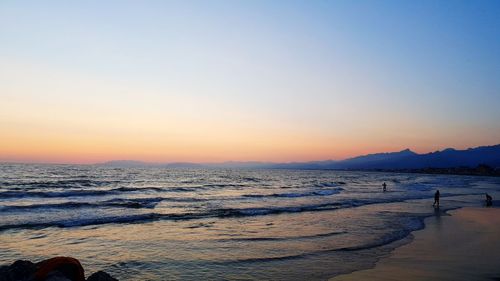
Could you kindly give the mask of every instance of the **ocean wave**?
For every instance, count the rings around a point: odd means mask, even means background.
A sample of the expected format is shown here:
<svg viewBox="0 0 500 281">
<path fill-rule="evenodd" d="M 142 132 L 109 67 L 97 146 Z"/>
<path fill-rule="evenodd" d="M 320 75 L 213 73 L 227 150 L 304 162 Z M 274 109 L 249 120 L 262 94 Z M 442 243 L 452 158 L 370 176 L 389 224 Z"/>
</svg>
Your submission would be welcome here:
<svg viewBox="0 0 500 281">
<path fill-rule="evenodd" d="M 113 194 L 114 192 L 107 190 L 79 190 L 59 192 L 47 191 L 48 192 L 38 191 L 27 191 L 9 190 L 0 192 L 0 198 L 15 198 L 34 197 L 51 198 L 60 197 L 83 196 L 100 196 L 109 194 Z"/>
<path fill-rule="evenodd" d="M 217 262 L 223 264 L 256 263 L 265 262 L 282 261 L 300 259 L 316 256 L 327 253 L 338 252 L 344 252 L 365 251 L 388 245 L 405 238 L 413 231 L 421 229 L 425 227 L 424 220 L 427 216 L 420 216 L 416 217 L 405 218 L 412 221 L 412 223 L 404 228 L 387 233 L 372 242 L 369 242 L 364 244 L 347 247 L 317 250 L 317 251 L 306 252 L 292 255 L 258 258 L 253 258 L 229 260 Z M 337 234 L 342 234 L 347 232 L 341 232 Z"/>
<path fill-rule="evenodd" d="M 313 185 L 316 187 L 334 187 L 339 185 L 341 183 L 337 182 L 325 182 L 321 183 L 317 183 Z"/>
<path fill-rule="evenodd" d="M 415 229 L 401 229 L 387 234 L 380 238 L 376 241 L 365 244 L 354 246 L 348 247 L 344 247 L 332 250 L 330 251 L 340 252 L 359 251 L 363 250 L 367 250 L 383 246 L 402 239 L 409 235 L 412 231 L 420 229 L 424 227 L 423 220 L 420 227 Z"/>
<path fill-rule="evenodd" d="M 431 198 L 433 196 L 413 196 L 415 197 L 401 198 L 396 199 L 394 198 L 360 199 L 348 199 L 335 202 L 327 202 L 318 204 L 302 205 L 294 206 L 272 207 L 244 208 L 222 208 L 209 211 L 203 214 L 199 212 L 200 217 L 227 217 L 250 216 L 257 216 L 287 213 L 309 212 L 320 211 L 327 211 L 348 208 L 358 207 L 366 205 L 399 202 L 403 202 L 407 200 Z"/>
<path fill-rule="evenodd" d="M 252 177 L 241 177 L 240 179 L 244 181 L 251 182 L 259 182 L 263 180 L 258 178 Z"/>
<path fill-rule="evenodd" d="M 200 187 L 205 188 L 220 188 L 235 187 L 239 188 L 248 186 L 245 184 L 238 184 L 234 183 L 228 184 L 224 184 L 220 183 L 222 184 L 204 184 Z"/>
<path fill-rule="evenodd" d="M 173 192 L 190 192 L 200 190 L 204 188 L 201 186 L 197 187 L 173 187 L 165 188 L 164 191 Z"/>
<path fill-rule="evenodd" d="M 0 225 L 0 230 L 15 228 L 41 228 L 53 226 L 58 227 L 83 226 L 88 225 L 114 223 L 137 223 L 158 220 L 188 220 L 215 217 L 219 218 L 236 217 L 256 216 L 273 214 L 288 213 L 319 210 L 329 210 L 336 209 L 341 206 L 337 203 L 331 203 L 327 204 L 313 205 L 308 206 L 286 207 L 254 208 L 244 208 L 240 209 L 224 208 L 211 210 L 203 212 L 181 213 L 166 214 L 154 213 L 149 213 L 145 214 L 128 216 L 117 216 L 72 220 L 48 222 L 31 222 L 9 225 Z M 106 204 L 120 204 L 119 202 L 109 202 Z M 128 201 L 123 204 L 130 204 Z"/>
<path fill-rule="evenodd" d="M 139 198 L 125 199 L 119 198 L 98 202 L 77 202 L 73 201 L 58 203 L 41 204 L 19 205 L 1 206 L 0 210 L 5 211 L 25 210 L 44 209 L 70 209 L 74 208 L 95 207 L 109 207 L 132 208 L 153 208 L 160 202 L 165 199 L 157 197 L 158 198 Z"/>
<path fill-rule="evenodd" d="M 97 225 L 113 223 L 131 223 L 144 222 L 149 221 L 156 220 L 162 217 L 162 214 L 152 213 L 143 214 L 120 216 L 112 216 L 96 218 L 81 219 L 77 220 L 73 220 L 59 221 L 57 226 L 67 227 L 71 227 L 93 225 Z"/>
<path fill-rule="evenodd" d="M 178 187 L 174 187 L 170 186 L 168 187 L 123 187 L 112 189 L 109 191 L 116 192 L 141 192 L 145 191 L 164 192 L 190 192 L 202 190 L 206 187 L 202 186 L 190 186 L 186 187 L 184 186 Z"/>
<path fill-rule="evenodd" d="M 243 197 L 254 198 L 276 197 L 293 198 L 299 197 L 318 196 L 327 196 L 336 194 L 340 193 L 343 189 L 341 188 L 337 188 L 335 189 L 328 189 L 311 191 L 307 192 L 285 193 L 262 194 L 248 194 L 242 195 Z"/>
<path fill-rule="evenodd" d="M 394 200 L 380 200 L 347 200 L 340 202 L 332 202 L 317 204 L 293 206 L 275 207 L 245 208 L 221 208 L 198 212 L 176 213 L 167 214 L 151 213 L 128 216 L 116 216 L 100 218 L 91 218 L 83 220 L 46 222 L 47 223 L 29 222 L 24 224 L 6 225 L 0 225 L 0 230 L 15 228 L 47 227 L 51 226 L 62 227 L 114 223 L 138 223 L 159 220 L 188 220 L 208 218 L 220 218 L 241 217 L 260 216 L 290 213 L 329 211 L 339 209 L 357 207 L 365 205 L 393 202 L 401 202 L 408 199 Z M 114 199 L 106 201 L 109 206 L 116 206 L 132 208 L 139 206 L 144 209 L 148 203 L 141 204 L 137 202 L 123 201 Z M 168 200 L 168 198 L 155 199 L 151 198 L 152 202 L 149 204 L 154 204 L 155 200 Z M 349 251 L 347 247 L 344 251 Z"/>
<path fill-rule="evenodd" d="M 258 242 L 259 241 L 283 241 L 296 240 L 311 239 L 329 237 L 344 234 L 347 232 L 343 231 L 336 231 L 334 232 L 322 233 L 311 235 L 292 236 L 286 237 L 252 237 L 236 238 L 218 239 L 215 241 L 224 242 L 237 242 L 254 241 Z"/>
<path fill-rule="evenodd" d="M 109 191 L 116 192 L 127 192 L 144 191 L 153 191 L 160 192 L 165 190 L 165 189 L 158 187 L 121 187 L 119 188 L 112 189 Z"/>
<path fill-rule="evenodd" d="M 15 198 L 34 197 L 49 198 L 66 197 L 89 196 L 94 196 L 115 195 L 120 194 L 126 192 L 142 192 L 146 191 L 163 192 L 167 192 L 171 191 L 175 192 L 184 191 L 188 191 L 188 189 L 182 188 L 171 188 L 147 187 L 118 187 L 120 188 L 108 189 L 82 189 L 63 191 L 39 191 L 25 190 L 17 188 L 10 188 L 10 190 L 2 191 L 0 193 L 0 199 L 5 198 Z"/>
<path fill-rule="evenodd" d="M 27 182 L 21 181 L 13 182 L 5 181 L 0 183 L 0 186 L 21 186 L 31 188 L 75 188 L 94 187 L 98 187 L 108 185 L 113 183 L 117 183 L 118 181 L 97 180 L 93 180 L 85 179 L 79 178 L 81 179 L 70 179 L 51 181 L 31 181 Z"/>
<path fill-rule="evenodd" d="M 158 219 L 162 215 L 154 213 L 143 214 L 122 216 L 115 216 L 92 218 L 73 220 L 50 221 L 48 222 L 29 222 L 14 224 L 4 225 L 0 225 L 0 230 L 19 229 L 38 229 L 52 227 L 61 227 L 61 228 L 93 225 L 97 225 L 113 223 L 130 223 L 143 222 L 150 221 Z"/>
</svg>

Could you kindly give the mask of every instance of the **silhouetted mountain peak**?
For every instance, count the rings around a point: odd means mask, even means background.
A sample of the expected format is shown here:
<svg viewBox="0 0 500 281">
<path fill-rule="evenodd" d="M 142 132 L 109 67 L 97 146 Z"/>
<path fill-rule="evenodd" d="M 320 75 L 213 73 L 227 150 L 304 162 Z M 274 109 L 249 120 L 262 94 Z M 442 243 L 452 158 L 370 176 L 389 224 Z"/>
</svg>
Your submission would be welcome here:
<svg viewBox="0 0 500 281">
<path fill-rule="evenodd" d="M 399 153 L 402 154 L 413 155 L 415 155 L 418 154 L 414 152 L 408 148 L 405 149 L 400 151 Z"/>
</svg>

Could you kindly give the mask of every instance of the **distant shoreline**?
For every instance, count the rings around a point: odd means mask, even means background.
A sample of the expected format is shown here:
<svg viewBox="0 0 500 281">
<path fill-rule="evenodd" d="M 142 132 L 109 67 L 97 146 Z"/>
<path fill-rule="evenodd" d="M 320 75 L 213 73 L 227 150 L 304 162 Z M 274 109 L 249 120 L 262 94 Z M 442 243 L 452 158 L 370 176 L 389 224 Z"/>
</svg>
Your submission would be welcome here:
<svg viewBox="0 0 500 281">
<path fill-rule="evenodd" d="M 422 174 L 447 175 L 481 176 L 496 177 L 500 177 L 500 169 L 493 169 L 489 171 L 484 171 L 480 169 L 476 168 L 461 167 L 455 168 L 433 168 L 411 169 L 332 169 L 310 168 L 267 168 L 274 170 L 309 170 L 332 171 L 359 172 L 369 172 L 392 173 L 399 173 Z"/>
<path fill-rule="evenodd" d="M 484 165 L 479 166 L 474 168 L 464 167 L 442 168 L 436 168 L 428 167 L 430 168 L 412 169 L 382 169 L 360 170 L 361 171 L 388 172 L 403 173 L 431 174 L 444 175 L 458 175 L 475 176 L 479 176 L 500 177 L 500 169 L 494 169 L 488 166 Z"/>
</svg>

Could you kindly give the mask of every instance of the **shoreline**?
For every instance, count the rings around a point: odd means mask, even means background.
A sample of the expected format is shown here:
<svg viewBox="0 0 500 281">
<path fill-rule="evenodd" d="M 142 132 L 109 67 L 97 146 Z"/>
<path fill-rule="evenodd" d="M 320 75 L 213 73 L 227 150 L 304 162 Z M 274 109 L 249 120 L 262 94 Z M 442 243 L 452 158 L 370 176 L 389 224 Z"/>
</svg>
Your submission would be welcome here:
<svg viewBox="0 0 500 281">
<path fill-rule="evenodd" d="M 500 260 L 500 212 L 500 208 L 465 207 L 449 211 L 447 216 L 436 216 L 428 217 L 424 220 L 425 228 L 411 232 L 412 241 L 396 248 L 386 257 L 379 260 L 373 268 L 356 271 L 347 274 L 339 275 L 328 280 L 332 281 L 370 280 L 500 280 L 500 270 L 496 261 Z"/>
</svg>

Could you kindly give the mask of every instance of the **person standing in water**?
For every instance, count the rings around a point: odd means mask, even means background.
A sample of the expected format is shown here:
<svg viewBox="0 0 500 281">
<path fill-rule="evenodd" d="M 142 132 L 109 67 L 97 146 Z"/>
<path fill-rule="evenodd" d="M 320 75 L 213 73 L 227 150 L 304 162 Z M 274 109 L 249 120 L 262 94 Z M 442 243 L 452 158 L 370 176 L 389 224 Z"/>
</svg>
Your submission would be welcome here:
<svg viewBox="0 0 500 281">
<path fill-rule="evenodd" d="M 487 192 L 486 194 L 486 206 L 492 206 L 492 196 L 490 196 Z"/>
<path fill-rule="evenodd" d="M 385 182 L 384 182 L 382 186 L 383 186 L 383 192 L 386 192 L 387 188 L 386 189 L 387 186 Z"/>
<path fill-rule="evenodd" d="M 438 189 L 435 193 L 434 197 L 435 201 L 434 200 L 433 206 L 435 206 L 439 207 L 440 193 Z"/>
</svg>

